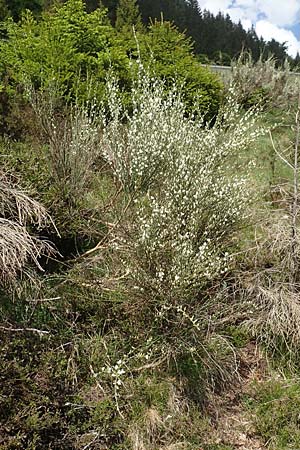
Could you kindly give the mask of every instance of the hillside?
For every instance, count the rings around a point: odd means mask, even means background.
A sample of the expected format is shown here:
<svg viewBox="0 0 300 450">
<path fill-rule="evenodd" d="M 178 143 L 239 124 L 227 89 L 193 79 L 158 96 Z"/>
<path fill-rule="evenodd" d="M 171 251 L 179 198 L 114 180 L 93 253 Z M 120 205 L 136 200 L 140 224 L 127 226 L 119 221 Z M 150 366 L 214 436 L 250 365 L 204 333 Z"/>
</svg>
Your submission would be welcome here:
<svg viewBox="0 0 300 450">
<path fill-rule="evenodd" d="M 0 43 L 0 153 L 1 157 L 0 272 L 0 450 L 286 450 L 300 447 L 299 404 L 299 248 L 299 171 L 300 103 L 298 78 L 290 78 L 289 67 L 279 68 L 275 57 L 257 59 L 244 51 L 232 64 L 232 78 L 226 83 L 198 61 L 189 38 L 167 20 L 157 20 L 145 28 L 138 9 L 130 1 L 131 15 L 119 13 L 114 27 L 104 7 L 87 10 L 82 0 L 69 0 L 38 16 L 28 11 L 19 22 L 9 19 L 2 23 L 3 38 Z"/>
<path fill-rule="evenodd" d="M 107 8 L 109 19 L 114 27 L 116 23 L 118 14 L 130 22 L 132 11 L 135 7 L 139 8 L 142 21 L 146 27 L 152 21 L 163 19 L 174 23 L 181 32 L 185 32 L 192 40 L 194 44 L 194 51 L 203 63 L 210 61 L 222 65 L 230 65 L 231 58 L 237 58 L 242 50 L 250 51 L 256 61 L 262 53 L 266 60 L 270 55 L 274 55 L 279 64 L 283 64 L 287 58 L 292 66 L 296 66 L 299 62 L 297 58 L 293 60 L 287 53 L 287 47 L 273 39 L 268 42 L 258 37 L 254 29 L 244 30 L 241 23 L 234 23 L 228 15 L 225 16 L 221 13 L 215 15 L 208 11 L 199 9 L 198 0 L 119 0 L 101 0 L 101 5 Z M 1 0 L 0 7 L 0 19 L 12 15 L 15 21 L 20 18 L 22 11 L 27 8 L 33 11 L 35 15 L 40 15 L 44 9 L 49 9 L 54 2 L 50 0 L 37 0 L 33 1 L 23 0 Z M 98 8 L 99 0 L 85 0 L 87 11 L 93 11 Z"/>
</svg>

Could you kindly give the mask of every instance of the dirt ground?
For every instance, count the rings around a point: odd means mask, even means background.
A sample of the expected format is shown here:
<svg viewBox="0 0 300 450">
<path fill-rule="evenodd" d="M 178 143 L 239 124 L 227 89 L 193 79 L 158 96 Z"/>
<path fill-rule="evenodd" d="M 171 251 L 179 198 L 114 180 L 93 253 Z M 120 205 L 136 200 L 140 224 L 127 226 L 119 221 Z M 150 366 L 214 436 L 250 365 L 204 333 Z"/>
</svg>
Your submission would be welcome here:
<svg viewBox="0 0 300 450">
<path fill-rule="evenodd" d="M 241 450 L 268 450 L 255 431 L 253 418 L 250 412 L 246 410 L 242 400 L 248 395 L 251 395 L 252 385 L 254 381 L 258 382 L 266 380 L 267 374 L 267 363 L 263 355 L 254 344 L 250 343 L 241 351 L 240 358 L 240 369 L 241 375 L 239 380 L 231 391 L 224 395 L 216 398 L 213 406 L 214 424 L 214 432 L 208 439 L 207 444 L 217 444 L 227 446 L 234 449 Z"/>
</svg>

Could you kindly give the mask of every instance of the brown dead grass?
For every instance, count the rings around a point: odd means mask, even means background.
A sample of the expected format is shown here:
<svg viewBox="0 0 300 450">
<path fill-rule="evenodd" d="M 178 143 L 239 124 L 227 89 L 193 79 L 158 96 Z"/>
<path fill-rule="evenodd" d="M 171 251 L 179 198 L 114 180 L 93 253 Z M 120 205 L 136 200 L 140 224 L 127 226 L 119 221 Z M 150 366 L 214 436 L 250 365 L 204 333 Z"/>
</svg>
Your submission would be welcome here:
<svg viewBox="0 0 300 450">
<path fill-rule="evenodd" d="M 24 269 L 25 265 L 30 261 L 34 263 L 40 270 L 42 269 L 39 263 L 39 258 L 43 255 L 50 255 L 53 249 L 49 242 L 40 239 L 32 235 L 28 230 L 27 225 L 32 223 L 38 228 L 52 220 L 43 206 L 29 196 L 21 189 L 13 185 L 12 181 L 3 172 L 0 176 L 0 276 L 0 280 L 3 284 L 13 282 Z"/>
</svg>

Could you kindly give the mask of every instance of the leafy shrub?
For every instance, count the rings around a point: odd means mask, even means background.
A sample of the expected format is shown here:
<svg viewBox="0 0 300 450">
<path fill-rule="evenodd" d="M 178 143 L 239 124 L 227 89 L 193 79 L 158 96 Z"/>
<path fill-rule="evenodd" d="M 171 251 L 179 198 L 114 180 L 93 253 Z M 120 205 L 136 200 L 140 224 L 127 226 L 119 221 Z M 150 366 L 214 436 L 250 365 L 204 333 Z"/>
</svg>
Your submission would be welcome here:
<svg viewBox="0 0 300 450">
<path fill-rule="evenodd" d="M 3 116 L 1 125 L 4 131 L 18 137 L 20 125 L 15 130 L 15 124 L 26 123 L 26 116 L 18 108 L 18 104 L 22 103 L 24 83 L 31 83 L 35 89 L 47 89 L 55 80 L 66 103 L 78 99 L 83 102 L 91 98 L 101 103 L 105 95 L 105 87 L 108 71 L 112 70 L 117 76 L 123 90 L 122 101 L 130 109 L 130 87 L 136 72 L 135 58 L 141 58 L 144 64 L 150 67 L 154 75 L 166 80 L 166 88 L 170 88 L 175 78 L 182 87 L 183 98 L 188 109 L 192 110 L 196 105 L 201 112 L 207 113 L 207 120 L 216 114 L 220 102 L 222 87 L 218 78 L 200 65 L 192 54 L 191 42 L 173 26 L 169 22 L 153 23 L 146 33 L 139 32 L 136 40 L 132 39 L 128 41 L 122 33 L 115 30 L 108 22 L 105 11 L 99 8 L 90 13 L 86 12 L 84 2 L 80 0 L 69 0 L 65 3 L 55 6 L 51 12 L 45 12 L 40 20 L 35 19 L 30 10 L 24 13 L 18 24 L 9 19 L 6 23 L 7 39 L 0 41 L 0 72 L 1 86 L 0 99 Z"/>
<path fill-rule="evenodd" d="M 91 77 L 93 77 L 93 91 L 92 96 L 102 99 L 107 71 L 110 68 L 114 68 L 125 85 L 128 74 L 129 61 L 124 49 L 116 36 L 116 32 L 108 22 L 105 15 L 105 11 L 98 9 L 88 15 L 83 0 L 70 0 L 63 4 L 57 4 L 51 12 L 44 12 L 40 20 L 35 19 L 32 13 L 27 10 L 17 24 L 9 19 L 6 23 L 7 39 L 1 41 L 0 75 L 2 91 L 1 97 L 3 110 L 8 111 L 12 109 L 15 102 L 16 93 L 22 98 L 24 82 L 32 84 L 35 89 L 50 87 L 55 81 L 65 102 L 76 97 L 85 102 Z M 24 124 L 24 118 L 19 112 L 19 121 Z M 6 127 L 8 132 L 10 128 Z"/>
<path fill-rule="evenodd" d="M 242 52 L 238 59 L 232 62 L 232 83 L 239 94 L 239 100 L 244 106 L 248 108 L 256 104 L 260 104 L 266 107 L 273 107 L 283 105 L 288 101 L 291 92 L 291 87 L 288 82 L 289 76 L 289 67 L 287 63 L 284 67 L 277 67 L 276 59 L 272 56 L 265 60 L 262 56 L 256 63 L 250 54 Z"/>
<path fill-rule="evenodd" d="M 20 22 L 15 24 L 12 20 L 7 22 L 7 40 L 1 42 L 1 73 L 8 73 L 16 83 L 22 83 L 25 75 L 37 88 L 42 84 L 52 83 L 55 77 L 62 91 L 74 93 L 78 83 L 78 74 L 80 74 L 80 80 L 84 81 L 89 74 L 93 73 L 100 85 L 105 81 L 105 71 L 116 63 L 118 68 L 127 57 L 116 39 L 114 29 L 106 22 L 105 11 L 98 9 L 88 15 L 82 0 L 70 0 L 64 4 L 57 5 L 51 13 L 44 13 L 41 20 L 37 21 L 27 9 Z"/>
<path fill-rule="evenodd" d="M 167 87 L 172 88 L 174 82 L 181 87 L 182 99 L 187 106 L 189 112 L 193 111 L 195 108 L 205 114 L 207 120 L 211 119 L 217 114 L 221 99 L 223 87 L 221 81 L 217 75 L 212 73 L 209 69 L 202 66 L 193 55 L 193 47 L 190 39 L 176 29 L 170 22 L 156 21 L 150 25 L 147 33 L 140 36 L 140 54 L 144 65 L 158 77 L 165 81 Z"/>
</svg>

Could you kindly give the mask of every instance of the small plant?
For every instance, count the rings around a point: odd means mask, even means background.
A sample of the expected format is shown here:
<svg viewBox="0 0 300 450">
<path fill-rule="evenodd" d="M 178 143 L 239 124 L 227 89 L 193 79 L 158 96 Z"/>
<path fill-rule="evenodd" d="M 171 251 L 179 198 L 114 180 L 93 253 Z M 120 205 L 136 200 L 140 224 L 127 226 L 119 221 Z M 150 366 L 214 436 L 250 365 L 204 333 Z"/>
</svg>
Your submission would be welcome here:
<svg viewBox="0 0 300 450">
<path fill-rule="evenodd" d="M 67 204 L 76 204 L 82 197 L 85 192 L 90 179 L 93 165 L 99 154 L 98 144 L 100 135 L 101 115 L 99 121 L 96 106 L 92 101 L 84 105 L 79 105 L 77 101 L 68 108 L 62 104 L 59 95 L 59 88 L 54 85 L 50 86 L 44 90 L 36 91 L 31 84 L 26 84 L 27 96 L 33 108 L 36 118 L 39 123 L 42 136 L 46 140 L 47 144 L 49 160 L 49 169 L 59 194 Z"/>
</svg>

